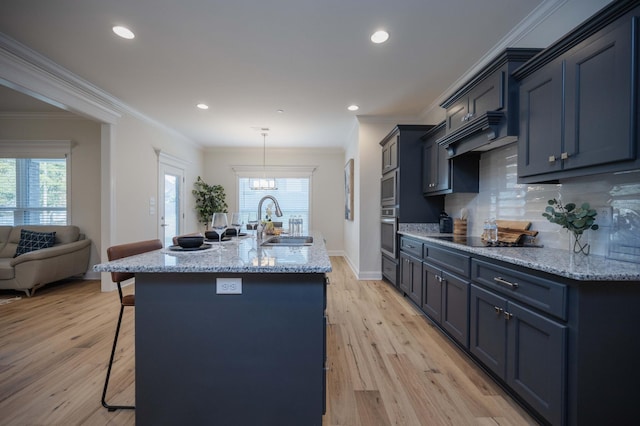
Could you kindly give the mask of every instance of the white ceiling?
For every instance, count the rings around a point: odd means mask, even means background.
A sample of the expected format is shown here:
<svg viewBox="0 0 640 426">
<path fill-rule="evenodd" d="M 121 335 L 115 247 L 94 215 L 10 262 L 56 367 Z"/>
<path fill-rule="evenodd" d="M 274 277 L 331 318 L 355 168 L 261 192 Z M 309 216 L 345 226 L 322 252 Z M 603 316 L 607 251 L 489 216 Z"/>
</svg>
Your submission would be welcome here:
<svg viewBox="0 0 640 426">
<path fill-rule="evenodd" d="M 355 115 L 393 117 L 418 117 L 526 17 L 544 0 L 132 0 L 1 0 L 0 31 L 40 53 L 137 110 L 175 130 L 202 146 L 262 146 L 259 128 L 270 127 L 267 145 L 283 147 L 343 147 L 355 123 Z M 0 91 L 0 110 L 34 111 L 47 105 L 13 95 L 4 87 Z M 137 36 L 131 41 L 120 39 L 111 32 L 112 25 L 127 25 Z M 382 27 L 392 35 L 387 44 L 375 45 L 369 41 L 370 34 Z M 361 106 L 357 113 L 346 111 L 352 102 Z M 204 112 L 194 106 L 201 101 L 211 106 Z"/>
</svg>

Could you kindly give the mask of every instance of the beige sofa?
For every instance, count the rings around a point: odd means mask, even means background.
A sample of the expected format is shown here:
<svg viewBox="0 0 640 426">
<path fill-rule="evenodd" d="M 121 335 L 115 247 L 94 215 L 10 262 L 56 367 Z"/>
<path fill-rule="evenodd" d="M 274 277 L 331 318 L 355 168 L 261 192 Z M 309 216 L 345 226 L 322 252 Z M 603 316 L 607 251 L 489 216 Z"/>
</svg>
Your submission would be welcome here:
<svg viewBox="0 0 640 426">
<path fill-rule="evenodd" d="M 27 296 L 32 296 L 35 290 L 49 283 L 78 275 L 86 274 L 89 264 L 91 240 L 85 239 L 77 226 L 71 226 L 26 225 L 24 226 L 0 226 L 0 289 L 12 289 L 26 292 Z M 54 246 L 36 250 L 14 257 L 20 238 L 22 229 L 38 232 L 56 232 Z"/>
</svg>

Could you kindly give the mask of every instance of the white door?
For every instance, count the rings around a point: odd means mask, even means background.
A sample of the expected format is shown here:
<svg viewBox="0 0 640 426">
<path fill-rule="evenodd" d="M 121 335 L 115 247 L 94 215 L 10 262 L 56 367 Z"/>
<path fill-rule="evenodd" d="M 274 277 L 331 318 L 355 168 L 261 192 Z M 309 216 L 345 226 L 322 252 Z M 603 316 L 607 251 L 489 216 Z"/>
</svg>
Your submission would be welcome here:
<svg viewBox="0 0 640 426">
<path fill-rule="evenodd" d="M 184 226 L 184 170 L 168 164 L 160 163 L 159 190 L 159 217 L 160 221 L 159 225 L 159 236 L 165 248 L 173 244 L 172 240 L 174 236 L 179 235 L 183 232 Z"/>
</svg>

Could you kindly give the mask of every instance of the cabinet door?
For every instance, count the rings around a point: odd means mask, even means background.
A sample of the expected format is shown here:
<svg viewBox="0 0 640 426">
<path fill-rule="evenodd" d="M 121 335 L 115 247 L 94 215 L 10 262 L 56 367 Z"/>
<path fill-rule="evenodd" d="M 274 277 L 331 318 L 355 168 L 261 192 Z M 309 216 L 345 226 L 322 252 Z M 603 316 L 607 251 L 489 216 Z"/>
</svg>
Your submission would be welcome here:
<svg viewBox="0 0 640 426">
<path fill-rule="evenodd" d="M 506 381 L 511 387 L 537 411 L 541 413 L 551 424 L 564 424 L 564 415 L 566 380 L 566 341 L 567 331 L 565 326 L 550 320 L 515 303 L 509 301 L 508 308 L 509 319 L 508 324 L 507 374 Z"/>
<path fill-rule="evenodd" d="M 440 324 L 442 320 L 441 312 L 442 302 L 442 285 L 441 270 L 434 266 L 424 262 L 422 267 L 423 271 L 424 295 L 422 307 L 426 314 L 435 321 Z"/>
<path fill-rule="evenodd" d="M 438 145 L 435 140 L 430 140 L 425 143 L 423 150 L 423 193 L 429 193 L 434 191 L 438 182 Z"/>
<path fill-rule="evenodd" d="M 446 272 L 442 273 L 442 326 L 455 339 L 467 349 L 469 345 L 469 283 L 464 280 Z"/>
<path fill-rule="evenodd" d="M 456 130 L 466 124 L 466 118 L 469 111 L 468 108 L 468 97 L 464 96 L 446 109 L 446 134 L 450 133 Z"/>
<path fill-rule="evenodd" d="M 506 299 L 471 284 L 470 297 L 470 351 L 487 367 L 504 379 L 506 374 L 506 332 L 507 322 L 503 316 L 506 309 Z"/>
<path fill-rule="evenodd" d="M 469 106 L 468 105 L 469 115 L 467 121 L 471 121 L 488 111 L 492 111 L 499 110 L 504 108 L 504 98 L 505 76 L 505 72 L 496 72 L 469 92 L 468 100 Z"/>
<path fill-rule="evenodd" d="M 386 173 L 394 169 L 398 166 L 398 145 L 399 135 L 397 135 L 388 142 L 382 149 L 382 174 Z"/>
<path fill-rule="evenodd" d="M 633 159 L 635 158 L 635 142 L 632 122 L 633 118 L 629 111 L 634 109 L 636 98 L 634 91 L 637 74 L 632 66 L 632 39 L 636 41 L 637 35 L 632 33 L 631 19 L 608 32 L 566 58 L 565 148 L 563 152 L 563 170 Z"/>
<path fill-rule="evenodd" d="M 560 60 L 549 64 L 522 81 L 520 88 L 520 136 L 518 142 L 518 173 L 519 177 L 530 176 L 558 171 L 562 168 L 561 160 L 562 126 L 561 128 L 563 99 L 562 95 L 563 81 L 563 64 Z"/>
<path fill-rule="evenodd" d="M 400 287 L 418 306 L 422 306 L 422 262 L 419 260 L 402 252 L 400 253 L 401 273 Z"/>
</svg>

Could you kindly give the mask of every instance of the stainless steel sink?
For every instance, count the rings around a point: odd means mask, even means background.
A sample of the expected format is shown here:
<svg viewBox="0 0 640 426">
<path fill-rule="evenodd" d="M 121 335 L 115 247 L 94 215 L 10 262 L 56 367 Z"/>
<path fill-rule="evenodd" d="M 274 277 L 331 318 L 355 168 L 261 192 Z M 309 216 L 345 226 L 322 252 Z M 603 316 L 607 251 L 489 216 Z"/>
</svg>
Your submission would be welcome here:
<svg viewBox="0 0 640 426">
<path fill-rule="evenodd" d="M 313 245 L 313 236 L 274 236 L 263 242 L 260 246 L 309 246 Z"/>
</svg>

